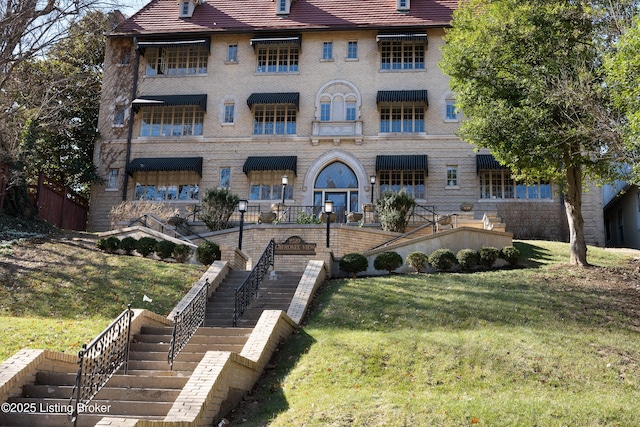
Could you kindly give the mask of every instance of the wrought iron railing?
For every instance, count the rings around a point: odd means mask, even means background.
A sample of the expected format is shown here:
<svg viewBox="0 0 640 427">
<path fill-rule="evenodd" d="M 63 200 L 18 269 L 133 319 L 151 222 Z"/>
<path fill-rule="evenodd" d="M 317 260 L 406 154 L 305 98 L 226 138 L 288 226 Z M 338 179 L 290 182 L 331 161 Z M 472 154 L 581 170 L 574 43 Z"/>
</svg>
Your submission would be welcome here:
<svg viewBox="0 0 640 427">
<path fill-rule="evenodd" d="M 274 265 L 275 242 L 272 238 L 259 259 L 247 278 L 235 291 L 235 305 L 233 317 L 233 326 L 235 327 L 256 294 L 259 287 L 267 274 L 269 267 Z"/>
<path fill-rule="evenodd" d="M 115 373 L 124 365 L 124 372 L 127 373 L 131 324 L 133 313 L 130 306 L 95 339 L 88 346 L 84 345 L 79 354 L 77 378 L 69 402 L 69 408 L 73 408 L 70 414 L 71 420 L 76 427 L 80 407 L 88 404 Z"/>
<path fill-rule="evenodd" d="M 207 301 L 209 293 L 209 282 L 207 278 L 204 283 L 200 288 L 187 303 L 185 307 L 174 316 L 174 323 L 171 342 L 168 354 L 168 361 L 172 371 L 173 365 L 175 359 L 184 348 L 200 326 L 204 323 L 206 312 Z"/>
</svg>

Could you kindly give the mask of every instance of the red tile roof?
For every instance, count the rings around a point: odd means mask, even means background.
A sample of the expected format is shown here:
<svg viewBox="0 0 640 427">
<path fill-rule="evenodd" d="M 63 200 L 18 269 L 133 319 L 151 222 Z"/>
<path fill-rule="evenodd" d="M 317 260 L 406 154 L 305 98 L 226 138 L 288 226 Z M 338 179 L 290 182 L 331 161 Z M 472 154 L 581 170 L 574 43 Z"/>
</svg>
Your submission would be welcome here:
<svg viewBox="0 0 640 427">
<path fill-rule="evenodd" d="M 113 31 L 112 35 L 132 36 L 157 34 L 233 32 L 233 33 L 246 32 L 366 29 L 423 27 L 439 27 L 448 26 L 451 20 L 453 11 L 457 6 L 459 0 L 411 0 L 411 10 L 406 13 L 397 12 L 395 0 L 293 0 L 289 16 L 278 16 L 275 12 L 275 4 L 273 0 L 208 0 L 203 4 L 197 6 L 192 17 L 180 19 L 178 0 L 153 0 Z"/>
</svg>

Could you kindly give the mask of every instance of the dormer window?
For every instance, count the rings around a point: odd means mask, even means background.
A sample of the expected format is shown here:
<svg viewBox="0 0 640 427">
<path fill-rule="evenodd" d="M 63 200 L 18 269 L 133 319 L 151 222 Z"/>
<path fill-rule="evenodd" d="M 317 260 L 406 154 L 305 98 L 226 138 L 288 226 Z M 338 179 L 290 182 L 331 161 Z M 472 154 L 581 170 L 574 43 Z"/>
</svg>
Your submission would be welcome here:
<svg viewBox="0 0 640 427">
<path fill-rule="evenodd" d="M 199 0 L 182 0 L 178 2 L 179 6 L 179 18 L 189 18 L 193 15 L 196 5 L 201 3 Z"/>
<path fill-rule="evenodd" d="M 290 12 L 291 0 L 275 0 L 276 6 L 276 15 L 288 15 Z"/>
<path fill-rule="evenodd" d="M 410 9 L 410 0 L 396 0 L 396 6 L 398 11 L 409 11 Z"/>
</svg>

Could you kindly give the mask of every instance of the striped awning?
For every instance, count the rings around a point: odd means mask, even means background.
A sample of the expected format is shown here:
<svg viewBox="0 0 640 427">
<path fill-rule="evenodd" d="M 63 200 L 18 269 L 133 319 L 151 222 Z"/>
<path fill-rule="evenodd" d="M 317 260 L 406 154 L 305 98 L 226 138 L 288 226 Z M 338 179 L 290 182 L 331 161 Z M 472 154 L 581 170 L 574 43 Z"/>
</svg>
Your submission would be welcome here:
<svg viewBox="0 0 640 427">
<path fill-rule="evenodd" d="M 261 37 L 255 37 L 250 40 L 250 45 L 255 47 L 256 45 L 265 44 L 294 44 L 300 46 L 301 44 L 301 35 L 294 35 L 292 36 L 283 36 Z"/>
<path fill-rule="evenodd" d="M 376 37 L 376 42 L 385 41 L 427 41 L 427 36 L 426 32 L 409 32 L 405 33 L 385 33 L 387 34 L 379 33 Z"/>
<path fill-rule="evenodd" d="M 140 98 L 137 98 L 132 101 L 132 105 L 135 112 L 137 112 L 141 107 L 150 106 L 173 106 L 196 105 L 206 111 L 207 99 L 207 94 L 199 94 L 197 95 L 154 95 L 144 96 Z"/>
<path fill-rule="evenodd" d="M 127 166 L 126 171 L 130 176 L 135 172 L 170 171 L 192 171 L 197 173 L 202 177 L 202 171 L 203 157 L 185 157 L 183 158 L 134 158 Z"/>
<path fill-rule="evenodd" d="M 427 155 L 378 155 L 376 158 L 376 163 L 375 165 L 376 171 L 385 170 L 423 170 L 428 173 L 428 160 Z"/>
<path fill-rule="evenodd" d="M 502 165 L 495 159 L 493 155 L 489 154 L 477 154 L 476 157 L 476 163 L 477 173 L 481 170 L 491 170 L 510 169 L 506 166 Z"/>
<path fill-rule="evenodd" d="M 246 159 L 243 168 L 243 172 L 247 174 L 252 171 L 261 171 L 284 170 L 293 171 L 297 176 L 297 156 L 251 156 Z"/>
<path fill-rule="evenodd" d="M 207 51 L 210 52 L 210 48 L 211 38 L 197 38 L 199 39 L 176 40 L 145 40 L 137 42 L 137 47 L 140 51 L 143 56 L 145 51 L 148 48 L 160 48 L 183 47 L 196 47 L 201 46 L 206 47 Z"/>
<path fill-rule="evenodd" d="M 256 104 L 292 104 L 299 108 L 299 92 L 285 92 L 283 93 L 252 93 L 247 100 L 247 104 L 250 108 Z"/>
<path fill-rule="evenodd" d="M 428 107 L 427 90 L 388 90 L 384 91 L 378 91 L 376 101 L 377 103 L 410 102 L 424 102 Z"/>
</svg>

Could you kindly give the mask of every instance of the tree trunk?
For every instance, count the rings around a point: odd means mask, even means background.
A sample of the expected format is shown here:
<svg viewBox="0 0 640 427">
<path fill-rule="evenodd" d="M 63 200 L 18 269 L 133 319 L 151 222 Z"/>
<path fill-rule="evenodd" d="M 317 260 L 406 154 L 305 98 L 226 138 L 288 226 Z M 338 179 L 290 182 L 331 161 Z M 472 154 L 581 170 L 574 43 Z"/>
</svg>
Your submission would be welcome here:
<svg viewBox="0 0 640 427">
<path fill-rule="evenodd" d="M 584 232 L 584 220 L 582 214 L 582 171 L 581 166 L 568 166 L 566 171 L 567 181 L 567 191 L 565 197 L 565 207 L 568 221 L 570 237 L 570 265 L 588 266 L 587 257 L 587 249 Z"/>
</svg>

